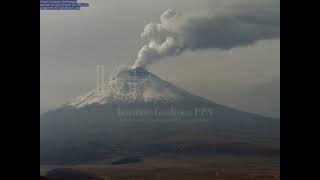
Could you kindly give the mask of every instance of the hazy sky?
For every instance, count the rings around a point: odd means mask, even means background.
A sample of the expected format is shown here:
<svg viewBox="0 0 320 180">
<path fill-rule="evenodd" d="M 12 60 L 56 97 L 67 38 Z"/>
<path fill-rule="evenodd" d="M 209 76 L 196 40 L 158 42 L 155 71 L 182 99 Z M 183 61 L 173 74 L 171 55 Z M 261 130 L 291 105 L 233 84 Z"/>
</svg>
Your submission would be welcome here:
<svg viewBox="0 0 320 180">
<path fill-rule="evenodd" d="M 57 107 L 73 97 L 83 94 L 96 87 L 96 64 L 105 64 L 105 70 L 108 76 L 115 67 L 125 64 L 132 65 L 137 57 L 137 53 L 144 43 L 140 36 L 143 31 L 144 26 L 150 22 L 158 22 L 161 14 L 168 9 L 174 9 L 178 12 L 188 15 L 198 15 L 233 10 L 229 7 L 241 7 L 245 9 L 257 9 L 257 12 L 248 17 L 254 20 L 266 10 L 272 10 L 273 16 L 262 20 L 268 21 L 272 19 L 276 27 L 280 21 L 280 1 L 272 0 L 200 0 L 196 1 L 192 0 L 139 0 L 82 0 L 90 3 L 90 7 L 77 11 L 40 12 L 41 16 L 40 34 L 41 38 L 40 93 L 40 111 L 43 112 Z M 185 51 L 181 55 L 167 58 L 150 66 L 149 70 L 166 80 L 172 82 L 193 93 L 207 98 L 221 104 L 252 112 L 274 117 L 280 117 L 280 36 L 271 39 L 261 40 L 250 45 L 240 46 L 228 50 L 210 49 L 195 51 Z"/>
</svg>

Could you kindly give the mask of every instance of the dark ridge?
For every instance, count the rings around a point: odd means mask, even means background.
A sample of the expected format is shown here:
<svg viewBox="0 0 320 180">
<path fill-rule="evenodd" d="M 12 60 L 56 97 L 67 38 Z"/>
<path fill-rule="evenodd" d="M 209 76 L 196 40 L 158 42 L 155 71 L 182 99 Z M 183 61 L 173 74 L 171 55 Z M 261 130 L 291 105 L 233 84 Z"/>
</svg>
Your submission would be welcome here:
<svg viewBox="0 0 320 180">
<path fill-rule="evenodd" d="M 104 180 L 103 178 L 96 176 L 96 175 L 81 171 L 72 169 L 64 168 L 57 168 L 59 169 L 55 169 L 48 172 L 47 175 L 46 174 L 48 180 L 52 179 L 53 180 Z"/>
<path fill-rule="evenodd" d="M 112 162 L 111 165 L 117 165 L 128 164 L 142 162 L 143 160 L 142 158 L 138 157 L 125 157 L 127 158 L 122 158 Z"/>
</svg>

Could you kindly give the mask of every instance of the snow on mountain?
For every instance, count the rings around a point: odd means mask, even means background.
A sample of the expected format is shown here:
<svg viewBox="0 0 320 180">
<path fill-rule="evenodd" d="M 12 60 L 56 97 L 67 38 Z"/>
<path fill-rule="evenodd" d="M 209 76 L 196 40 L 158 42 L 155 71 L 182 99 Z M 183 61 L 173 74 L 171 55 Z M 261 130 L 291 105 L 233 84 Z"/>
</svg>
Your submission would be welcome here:
<svg viewBox="0 0 320 180">
<path fill-rule="evenodd" d="M 187 92 L 175 86 L 168 82 L 163 80 L 157 76 L 142 68 L 137 68 L 133 69 L 128 67 L 120 67 L 112 74 L 110 80 L 106 84 L 103 92 L 97 92 L 97 90 L 92 90 L 83 96 L 79 96 L 73 99 L 69 102 L 64 105 L 67 106 L 71 106 L 75 108 L 81 108 L 93 104 L 120 103 L 145 102 L 176 102 L 181 100 L 194 99 L 194 96 Z"/>
</svg>

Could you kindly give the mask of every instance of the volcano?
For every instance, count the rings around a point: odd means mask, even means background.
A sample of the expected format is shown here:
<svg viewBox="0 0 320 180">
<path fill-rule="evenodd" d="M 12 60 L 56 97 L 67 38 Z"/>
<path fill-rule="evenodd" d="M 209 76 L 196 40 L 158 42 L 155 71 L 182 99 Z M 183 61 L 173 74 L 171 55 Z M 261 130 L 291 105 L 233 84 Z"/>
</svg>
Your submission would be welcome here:
<svg viewBox="0 0 320 180">
<path fill-rule="evenodd" d="M 165 102 L 170 103 L 181 103 L 189 101 L 200 102 L 210 102 L 200 97 L 193 95 L 182 89 L 168 82 L 163 80 L 157 76 L 142 68 L 137 68 L 133 69 L 128 67 L 121 67 L 114 72 L 106 86 L 104 92 L 98 92 L 95 90 L 89 91 L 86 95 L 77 97 L 70 101 L 64 106 L 71 106 L 78 109 L 95 104 L 99 105 L 115 103 L 146 103 L 150 102 L 157 103 Z"/>
<path fill-rule="evenodd" d="M 109 82 L 105 85 L 103 93 L 93 90 L 82 96 L 78 96 L 57 109 L 40 115 L 40 154 L 41 164 L 77 164 L 97 162 L 111 162 L 116 158 L 134 159 L 136 156 L 142 159 L 167 155 L 183 154 L 188 155 L 214 156 L 223 154 L 237 156 L 258 156 L 279 157 L 280 149 L 279 141 L 280 135 L 280 120 L 238 110 L 224 106 L 190 93 L 162 79 L 156 75 L 142 68 L 120 68 L 111 75 Z"/>
</svg>

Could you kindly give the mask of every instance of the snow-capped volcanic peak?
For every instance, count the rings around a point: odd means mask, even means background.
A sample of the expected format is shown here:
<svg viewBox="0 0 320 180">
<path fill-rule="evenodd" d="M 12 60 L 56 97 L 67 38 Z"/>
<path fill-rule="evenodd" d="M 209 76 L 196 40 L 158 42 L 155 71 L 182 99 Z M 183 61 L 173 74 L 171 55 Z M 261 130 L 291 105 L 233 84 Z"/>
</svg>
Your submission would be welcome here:
<svg viewBox="0 0 320 180">
<path fill-rule="evenodd" d="M 66 106 L 72 106 L 76 108 L 81 108 L 93 104 L 120 103 L 147 102 L 174 102 L 188 98 L 192 95 L 181 89 L 175 86 L 142 68 L 132 68 L 123 66 L 115 70 L 112 74 L 110 78 L 109 82 L 105 83 L 104 92 L 99 92 L 96 90 L 92 90 L 83 96 L 80 96 L 75 98 L 66 104 Z"/>
</svg>

